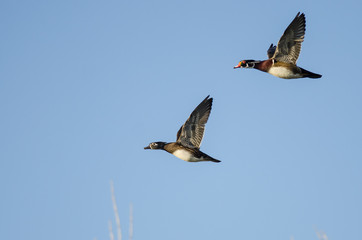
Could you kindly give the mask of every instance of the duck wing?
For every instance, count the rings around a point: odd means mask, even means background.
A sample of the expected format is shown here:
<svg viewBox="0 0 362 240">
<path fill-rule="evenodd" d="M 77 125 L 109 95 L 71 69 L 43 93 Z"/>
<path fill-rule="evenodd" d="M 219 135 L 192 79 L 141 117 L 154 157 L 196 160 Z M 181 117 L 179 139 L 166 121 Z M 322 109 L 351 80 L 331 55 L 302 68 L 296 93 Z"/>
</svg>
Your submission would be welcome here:
<svg viewBox="0 0 362 240">
<path fill-rule="evenodd" d="M 177 134 L 177 138 L 176 142 L 177 142 L 186 147 L 195 148 L 199 149 L 204 135 L 205 128 L 205 124 L 207 123 L 211 110 L 212 106 L 213 98 L 209 98 L 209 96 L 207 96 L 194 110 L 184 124 L 182 125 Z"/>
<path fill-rule="evenodd" d="M 288 63 L 295 64 L 299 56 L 301 49 L 301 45 L 304 40 L 305 30 L 306 26 L 306 22 L 304 13 L 300 14 L 299 11 L 294 19 L 287 28 L 282 36 L 279 41 L 273 57 L 275 60 Z"/>
<path fill-rule="evenodd" d="M 272 58 L 275 52 L 276 48 L 277 47 L 272 44 L 274 43 L 272 43 L 267 51 L 267 53 L 268 59 Z"/>
</svg>

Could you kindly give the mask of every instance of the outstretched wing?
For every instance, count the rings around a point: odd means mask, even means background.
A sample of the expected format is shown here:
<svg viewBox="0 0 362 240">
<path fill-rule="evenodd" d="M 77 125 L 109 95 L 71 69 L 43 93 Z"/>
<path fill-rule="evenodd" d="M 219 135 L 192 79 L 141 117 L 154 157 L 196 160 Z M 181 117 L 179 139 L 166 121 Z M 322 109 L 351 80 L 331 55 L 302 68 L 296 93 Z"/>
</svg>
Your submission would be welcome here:
<svg viewBox="0 0 362 240">
<path fill-rule="evenodd" d="M 290 63 L 295 65 L 301 50 L 301 45 L 304 40 L 306 22 L 304 13 L 298 13 L 297 15 L 291 23 L 287 28 L 282 36 L 279 41 L 273 57 L 275 59 L 278 61 Z"/>
<path fill-rule="evenodd" d="M 276 48 L 277 47 L 272 44 L 274 43 L 272 43 L 267 51 L 267 53 L 268 59 L 272 58 L 275 52 Z"/>
<path fill-rule="evenodd" d="M 192 148 L 200 148 L 201 143 L 204 135 L 205 125 L 207 122 L 211 111 L 213 98 L 209 98 L 209 96 L 207 96 L 195 109 L 191 114 L 185 123 L 182 125 L 177 134 L 177 142 L 185 146 Z"/>
</svg>

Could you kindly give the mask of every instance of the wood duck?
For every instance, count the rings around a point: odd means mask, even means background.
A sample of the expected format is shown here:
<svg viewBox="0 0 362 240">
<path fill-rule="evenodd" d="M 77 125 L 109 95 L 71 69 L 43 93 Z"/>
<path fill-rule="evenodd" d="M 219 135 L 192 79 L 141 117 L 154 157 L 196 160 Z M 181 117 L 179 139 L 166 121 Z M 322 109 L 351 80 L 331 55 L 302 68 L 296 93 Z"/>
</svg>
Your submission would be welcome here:
<svg viewBox="0 0 362 240">
<path fill-rule="evenodd" d="M 238 65 L 233 68 L 254 68 L 259 70 L 273 75 L 277 77 L 286 79 L 303 78 L 307 77 L 310 78 L 321 78 L 322 75 L 313 73 L 306 70 L 295 65 L 299 56 L 301 49 L 301 45 L 304 40 L 306 22 L 304 13 L 300 14 L 299 11 L 295 18 L 287 28 L 276 46 L 271 44 L 267 52 L 268 60 L 261 61 L 251 60 L 244 60 L 240 61 Z"/>
<path fill-rule="evenodd" d="M 192 162 L 209 161 L 218 163 L 220 160 L 215 159 L 200 151 L 199 149 L 204 135 L 205 125 L 207 122 L 211 111 L 213 98 L 209 98 L 208 95 L 194 110 L 189 117 L 186 122 L 182 125 L 177 134 L 177 138 L 176 142 L 167 143 L 165 142 L 153 142 L 143 149 L 159 149 L 164 150 L 185 161 Z"/>
</svg>

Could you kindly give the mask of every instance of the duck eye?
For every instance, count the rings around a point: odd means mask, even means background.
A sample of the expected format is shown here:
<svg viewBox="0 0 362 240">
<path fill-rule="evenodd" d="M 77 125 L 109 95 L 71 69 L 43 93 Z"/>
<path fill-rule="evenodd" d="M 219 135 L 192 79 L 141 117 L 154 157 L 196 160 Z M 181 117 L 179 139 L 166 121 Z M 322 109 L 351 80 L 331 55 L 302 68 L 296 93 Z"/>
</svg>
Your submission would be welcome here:
<svg viewBox="0 0 362 240">
<path fill-rule="evenodd" d="M 245 60 L 241 62 L 244 64 L 247 62 Z"/>
</svg>

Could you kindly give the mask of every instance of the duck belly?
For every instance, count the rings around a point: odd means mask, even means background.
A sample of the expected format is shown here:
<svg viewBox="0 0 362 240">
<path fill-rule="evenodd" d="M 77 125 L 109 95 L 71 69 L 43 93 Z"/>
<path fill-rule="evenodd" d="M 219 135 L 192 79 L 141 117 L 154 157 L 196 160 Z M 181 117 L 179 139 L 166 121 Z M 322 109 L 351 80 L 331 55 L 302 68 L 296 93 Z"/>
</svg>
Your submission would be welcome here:
<svg viewBox="0 0 362 240">
<path fill-rule="evenodd" d="M 300 78 L 303 76 L 299 73 L 296 73 L 292 70 L 288 68 L 284 67 L 271 67 L 268 72 L 270 74 L 280 78 L 289 79 Z"/>
<path fill-rule="evenodd" d="M 195 162 L 200 161 L 202 160 L 195 157 L 188 151 L 183 149 L 179 149 L 179 150 L 174 151 L 172 154 L 177 157 L 185 161 L 191 162 Z"/>
</svg>

